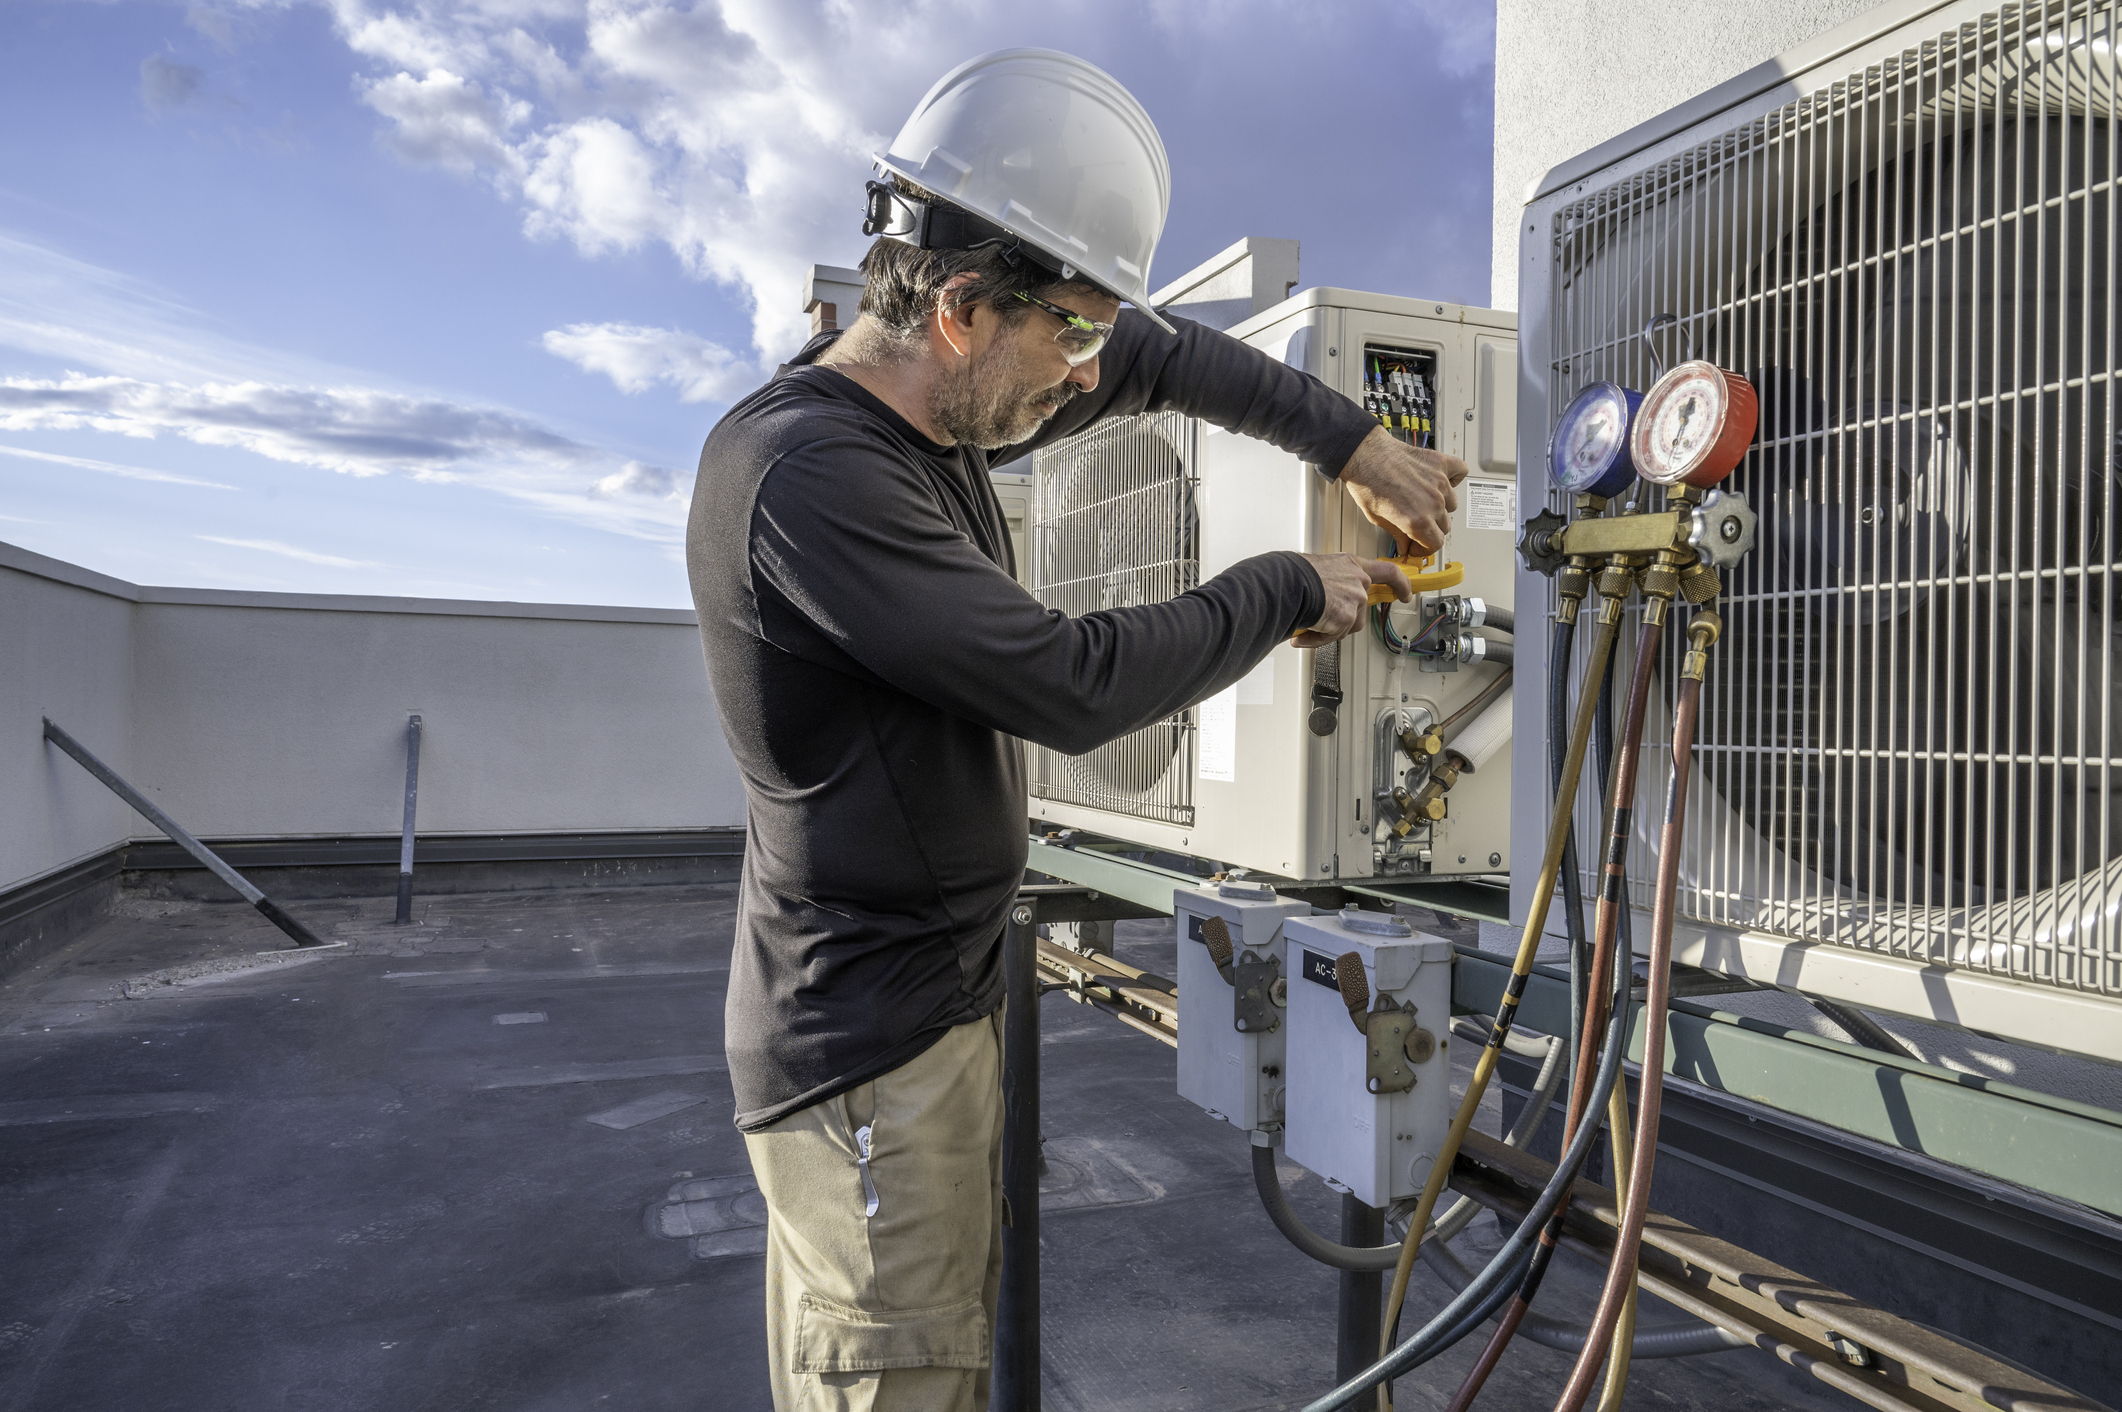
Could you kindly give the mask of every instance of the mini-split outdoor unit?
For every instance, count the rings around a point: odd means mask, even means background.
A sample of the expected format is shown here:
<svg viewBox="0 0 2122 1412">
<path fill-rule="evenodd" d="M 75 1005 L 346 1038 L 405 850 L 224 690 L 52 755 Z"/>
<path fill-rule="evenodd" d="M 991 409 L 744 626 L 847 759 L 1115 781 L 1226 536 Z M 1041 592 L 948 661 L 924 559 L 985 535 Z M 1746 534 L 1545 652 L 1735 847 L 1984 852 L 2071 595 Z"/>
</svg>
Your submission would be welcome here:
<svg viewBox="0 0 2122 1412">
<path fill-rule="evenodd" d="M 1534 186 L 1521 223 L 1521 502 L 1570 514 L 1537 453 L 1572 396 L 1595 379 L 1646 389 L 1653 373 L 1641 330 L 1661 313 L 1679 319 L 1663 358 L 1692 354 L 1746 374 L 1761 399 L 1758 439 L 1730 481 L 1760 514 L 1758 547 L 1725 581 L 1725 630 L 1706 681 L 1677 910 L 1679 959 L 1775 984 L 2062 1050 L 2122 1059 L 2122 618 L 2117 393 L 2118 4 L 1910 4 L 1873 13 L 1554 170 Z M 1546 815 L 1544 630 L 1552 582 L 1521 572 L 1515 833 L 1521 858 L 1539 846 Z M 1678 652 L 1670 633 L 1649 727 L 1631 870 L 1634 903 L 1647 907 Z M 1589 791 L 1577 824 L 1589 898 L 1597 816 Z M 1521 868 L 1513 910 L 1524 916 L 1533 879 Z"/>
<path fill-rule="evenodd" d="M 1283 877 L 1306 879 L 1504 873 L 1510 864 L 1508 706 L 1497 659 L 1459 660 L 1512 642 L 1469 601 L 1505 609 L 1512 603 L 1515 506 L 1515 328 L 1512 314 L 1322 287 L 1288 298 L 1282 283 L 1228 332 L 1354 399 L 1389 397 L 1382 414 L 1397 428 L 1471 463 L 1450 540 L 1434 569 L 1458 563 L 1460 573 L 1334 647 L 1315 652 L 1280 646 L 1251 675 L 1223 694 L 1082 756 L 1028 748 L 1033 819 Z M 1034 456 L 1027 580 L 1044 603 L 1073 615 L 1171 599 L 1246 557 L 1275 549 L 1390 555 L 1390 538 L 1369 524 L 1337 485 L 1275 447 L 1170 412 L 1106 422 Z M 1438 728 L 1481 758 L 1446 794 L 1432 788 L 1408 828 L 1395 827 L 1458 747 L 1435 751 Z M 1435 621 L 1430 638 L 1405 656 L 1388 647 L 1388 634 L 1404 643 Z M 1251 242 L 1287 248 L 1287 280 L 1295 280 L 1294 242 Z"/>
</svg>

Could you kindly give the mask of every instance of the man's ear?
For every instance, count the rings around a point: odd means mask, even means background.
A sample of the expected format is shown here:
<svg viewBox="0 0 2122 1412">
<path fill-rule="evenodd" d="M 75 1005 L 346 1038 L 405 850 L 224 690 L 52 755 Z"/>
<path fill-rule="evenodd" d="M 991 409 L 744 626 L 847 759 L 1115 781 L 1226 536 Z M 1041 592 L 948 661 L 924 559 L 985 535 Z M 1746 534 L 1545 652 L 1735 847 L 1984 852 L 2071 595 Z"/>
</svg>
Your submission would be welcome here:
<svg viewBox="0 0 2122 1412">
<path fill-rule="evenodd" d="M 970 271 L 953 276 L 939 291 L 934 326 L 939 335 L 958 357 L 969 356 L 974 315 L 977 304 L 973 303 L 980 276 Z"/>
</svg>

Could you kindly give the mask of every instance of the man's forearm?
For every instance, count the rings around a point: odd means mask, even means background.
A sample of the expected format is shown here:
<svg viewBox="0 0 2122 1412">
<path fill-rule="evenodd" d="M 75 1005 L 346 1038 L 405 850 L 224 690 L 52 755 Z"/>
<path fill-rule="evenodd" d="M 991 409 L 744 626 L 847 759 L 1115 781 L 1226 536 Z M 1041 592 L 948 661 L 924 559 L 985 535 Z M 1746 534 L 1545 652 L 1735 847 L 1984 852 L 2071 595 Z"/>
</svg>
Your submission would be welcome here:
<svg viewBox="0 0 2122 1412">
<path fill-rule="evenodd" d="M 1141 412 L 1178 411 L 1234 432 L 1264 440 L 1318 468 L 1330 478 L 1338 475 L 1377 423 L 1360 406 L 1326 386 L 1323 382 L 1221 332 L 1183 319 L 1173 319 L 1179 333 L 1167 335 L 1139 315 L 1124 313 L 1101 360 L 1101 381 L 1095 391 L 1077 396 L 1025 450 L 1053 442 L 1108 417 Z"/>
</svg>

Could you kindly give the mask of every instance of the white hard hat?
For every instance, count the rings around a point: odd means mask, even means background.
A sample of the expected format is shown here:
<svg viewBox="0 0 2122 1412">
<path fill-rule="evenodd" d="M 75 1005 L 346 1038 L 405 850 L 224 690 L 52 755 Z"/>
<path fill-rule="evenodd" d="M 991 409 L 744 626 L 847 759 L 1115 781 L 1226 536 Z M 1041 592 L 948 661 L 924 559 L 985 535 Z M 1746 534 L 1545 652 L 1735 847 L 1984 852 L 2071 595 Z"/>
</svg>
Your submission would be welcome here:
<svg viewBox="0 0 2122 1412">
<path fill-rule="evenodd" d="M 998 228 L 1040 263 L 1131 303 L 1168 332 L 1171 325 L 1149 305 L 1151 260 L 1169 208 L 1169 165 L 1161 139 L 1144 109 L 1118 81 L 1080 58 L 1047 49 L 1010 49 L 972 59 L 947 74 L 926 94 L 877 164 Z M 928 214 L 915 203 L 891 200 L 914 220 L 906 231 L 885 227 L 882 195 L 873 190 L 870 232 L 900 236 L 930 249 L 977 244 L 1002 236 L 953 221 L 949 237 L 929 228 Z"/>
</svg>

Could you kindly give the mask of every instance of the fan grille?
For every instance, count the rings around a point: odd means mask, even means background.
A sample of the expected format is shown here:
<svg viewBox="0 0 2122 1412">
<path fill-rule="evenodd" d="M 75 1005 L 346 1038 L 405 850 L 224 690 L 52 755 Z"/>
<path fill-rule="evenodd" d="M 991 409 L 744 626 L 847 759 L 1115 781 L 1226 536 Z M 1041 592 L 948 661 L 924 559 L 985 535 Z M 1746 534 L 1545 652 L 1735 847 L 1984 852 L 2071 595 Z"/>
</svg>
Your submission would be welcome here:
<svg viewBox="0 0 2122 1412">
<path fill-rule="evenodd" d="M 1168 600 L 1197 586 L 1200 574 L 1196 503 L 1198 427 L 1182 414 L 1167 412 L 1117 418 L 1041 450 L 1034 455 L 1032 520 L 1028 540 L 1031 588 L 1041 602 L 1070 616 Z M 1189 825 L 1193 822 L 1194 718 L 1190 708 L 1084 754 L 1071 756 L 1037 746 L 1027 747 L 1032 797 L 1087 806 L 1132 817 Z"/>
<path fill-rule="evenodd" d="M 1762 511 L 1762 546 L 1727 582 L 1728 632 L 1711 661 L 1679 909 L 1683 916 L 2122 997 L 2122 623 L 2113 586 L 2116 435 L 2118 5 L 2109 3 L 2006 6 L 1560 208 L 1551 231 L 1554 328 L 1550 421 L 1594 378 L 1647 387 L 1652 367 L 1637 332 L 1655 312 L 1677 313 L 1698 354 L 1747 373 L 1762 395 L 1763 429 L 1732 483 Z M 1662 795 L 1662 755 L 1644 774 L 1646 799 Z M 1651 858 L 1640 837 L 1631 873 L 1647 880 Z M 1671 688 L 1678 633 L 1668 633 L 1663 678 Z M 1588 801 L 1579 829 L 1598 827 Z"/>
</svg>

